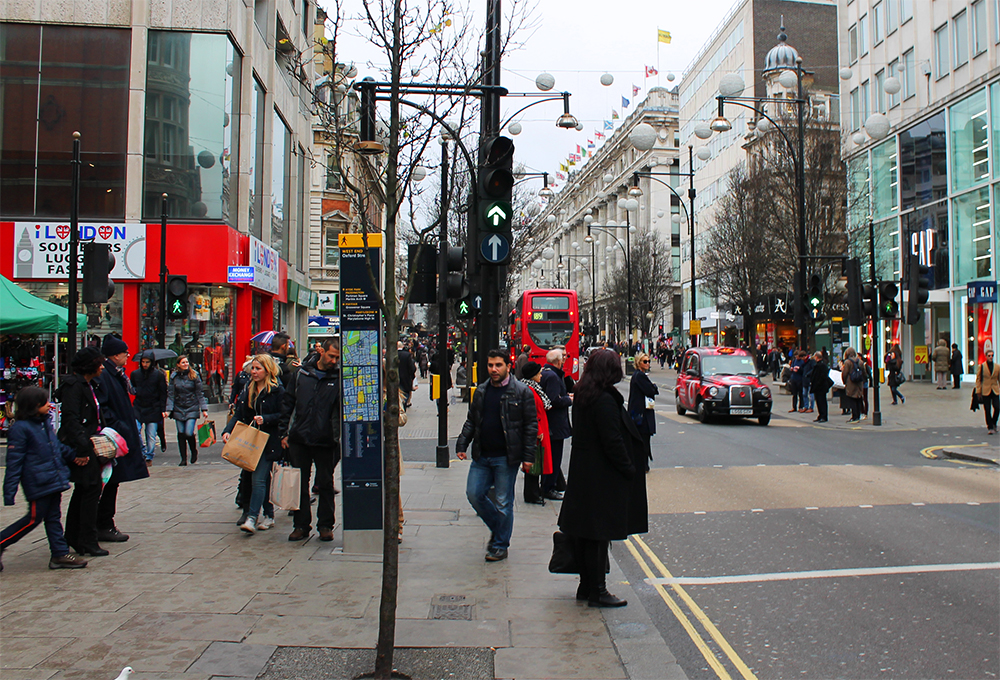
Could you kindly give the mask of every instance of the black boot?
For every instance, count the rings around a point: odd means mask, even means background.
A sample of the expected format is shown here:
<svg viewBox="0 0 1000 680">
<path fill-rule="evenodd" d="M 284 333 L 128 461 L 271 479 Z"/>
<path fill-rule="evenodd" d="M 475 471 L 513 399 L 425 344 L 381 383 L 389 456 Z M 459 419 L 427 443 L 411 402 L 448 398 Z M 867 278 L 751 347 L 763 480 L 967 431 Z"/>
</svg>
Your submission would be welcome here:
<svg viewBox="0 0 1000 680">
<path fill-rule="evenodd" d="M 196 435 L 188 437 L 189 446 L 191 450 L 191 463 L 193 464 L 197 463 L 198 457 L 198 444 Z"/>
<path fill-rule="evenodd" d="M 592 589 L 590 595 L 588 602 L 588 606 L 593 607 L 621 607 L 627 605 L 627 600 L 621 599 L 609 593 L 606 588 L 602 586 L 596 589 Z"/>
<path fill-rule="evenodd" d="M 179 466 L 187 466 L 187 437 L 182 435 L 178 437 L 178 445 L 180 452 L 181 462 L 180 460 Z"/>
</svg>

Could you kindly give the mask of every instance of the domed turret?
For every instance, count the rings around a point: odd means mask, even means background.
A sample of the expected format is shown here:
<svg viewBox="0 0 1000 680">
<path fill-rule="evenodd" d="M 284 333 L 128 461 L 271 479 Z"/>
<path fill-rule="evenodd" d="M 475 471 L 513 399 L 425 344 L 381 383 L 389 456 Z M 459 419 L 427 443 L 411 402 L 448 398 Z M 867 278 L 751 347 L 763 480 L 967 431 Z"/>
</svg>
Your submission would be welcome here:
<svg viewBox="0 0 1000 680">
<path fill-rule="evenodd" d="M 772 71 L 795 68 L 798 57 L 798 53 L 792 46 L 788 45 L 782 18 L 782 23 L 778 37 L 778 44 L 767 53 L 765 60 L 764 73 Z"/>
</svg>

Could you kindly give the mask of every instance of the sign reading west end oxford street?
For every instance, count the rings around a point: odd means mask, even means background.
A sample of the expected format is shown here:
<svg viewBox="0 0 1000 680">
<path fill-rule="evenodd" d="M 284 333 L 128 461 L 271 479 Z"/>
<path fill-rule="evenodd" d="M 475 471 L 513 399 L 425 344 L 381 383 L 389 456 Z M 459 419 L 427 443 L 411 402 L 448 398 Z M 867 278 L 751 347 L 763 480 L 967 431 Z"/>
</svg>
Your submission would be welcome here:
<svg viewBox="0 0 1000 680">
<path fill-rule="evenodd" d="M 340 304 L 342 399 L 342 425 L 341 434 L 344 531 L 382 530 L 383 449 L 382 434 L 381 339 L 382 323 L 377 293 L 380 270 L 381 234 L 340 234 L 338 241 L 340 252 Z"/>
<path fill-rule="evenodd" d="M 482 239 L 480 249 L 482 255 L 486 261 L 495 264 L 499 264 L 505 262 L 508 258 L 510 254 L 510 243 L 504 235 L 493 233 L 486 233 Z"/>
<path fill-rule="evenodd" d="M 67 279 L 69 272 L 68 264 L 70 224 L 60 223 L 14 222 L 13 275 L 15 279 Z M 146 224 L 121 224 L 83 223 L 78 226 L 80 240 L 108 244 L 115 259 L 115 266 L 109 277 L 114 280 L 145 279 L 146 251 Z M 78 276 L 82 276 L 83 259 L 81 250 L 78 259 Z"/>
</svg>

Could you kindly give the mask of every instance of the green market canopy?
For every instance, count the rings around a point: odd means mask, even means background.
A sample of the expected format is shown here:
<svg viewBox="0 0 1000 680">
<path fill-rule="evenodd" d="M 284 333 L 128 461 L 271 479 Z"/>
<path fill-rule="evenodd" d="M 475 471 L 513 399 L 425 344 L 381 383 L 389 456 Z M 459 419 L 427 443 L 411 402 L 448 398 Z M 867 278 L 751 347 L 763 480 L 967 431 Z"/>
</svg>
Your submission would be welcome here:
<svg viewBox="0 0 1000 680">
<path fill-rule="evenodd" d="M 41 299 L 27 292 L 5 277 L 0 276 L 0 333 L 13 334 L 65 333 L 67 330 L 68 309 Z M 86 331 L 87 319 L 85 314 L 78 314 L 78 331 Z"/>
</svg>

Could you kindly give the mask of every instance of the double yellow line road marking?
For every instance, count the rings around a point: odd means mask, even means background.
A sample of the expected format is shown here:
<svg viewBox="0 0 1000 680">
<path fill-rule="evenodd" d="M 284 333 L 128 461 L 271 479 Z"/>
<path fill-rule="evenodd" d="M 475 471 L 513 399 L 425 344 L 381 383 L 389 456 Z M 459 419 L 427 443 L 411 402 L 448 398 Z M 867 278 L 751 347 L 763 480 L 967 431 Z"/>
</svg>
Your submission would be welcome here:
<svg viewBox="0 0 1000 680">
<path fill-rule="evenodd" d="M 636 534 L 625 541 L 626 546 L 653 587 L 687 633 L 710 667 L 721 680 L 732 680 L 732 676 L 724 663 L 726 659 L 744 680 L 757 680 L 755 675 L 743 661 L 717 628 L 686 591 L 683 587 L 677 584 L 662 585 L 655 580 L 659 578 L 674 578 L 670 572 L 647 544 Z M 720 660 L 719 655 L 710 645 L 704 634 L 707 634 L 725 659 Z M 686 606 L 687 612 L 682 608 L 681 603 Z M 654 572 L 653 567 L 659 571 L 659 575 Z M 699 631 L 699 626 L 705 633 Z"/>
</svg>

